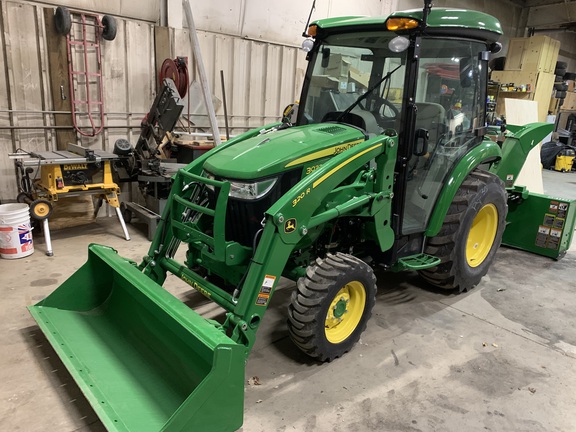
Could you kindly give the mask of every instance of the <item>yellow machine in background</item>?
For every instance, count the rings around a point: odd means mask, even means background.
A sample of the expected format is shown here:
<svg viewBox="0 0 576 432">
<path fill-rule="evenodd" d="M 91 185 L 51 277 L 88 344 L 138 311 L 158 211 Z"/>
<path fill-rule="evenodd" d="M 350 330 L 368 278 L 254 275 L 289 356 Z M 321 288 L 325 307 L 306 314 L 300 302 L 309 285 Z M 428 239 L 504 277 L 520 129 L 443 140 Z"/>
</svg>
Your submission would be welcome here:
<svg viewBox="0 0 576 432">
<path fill-rule="evenodd" d="M 120 203 L 118 197 L 120 189 L 113 179 L 112 175 L 111 162 L 119 156 L 99 150 L 92 150 L 70 143 L 67 151 L 50 151 L 26 153 L 22 152 L 11 154 L 10 157 L 17 160 L 16 164 L 19 169 L 21 179 L 20 184 L 21 192 L 18 196 L 17 201 L 30 204 L 30 214 L 32 218 L 43 223 L 43 231 L 46 242 L 46 255 L 53 256 L 48 221 L 53 209 L 53 203 L 63 198 L 85 195 L 91 195 L 98 199 L 95 211 L 95 215 L 104 200 L 115 209 L 121 224 L 126 241 L 130 239 L 120 208 Z M 35 167 L 38 171 L 30 179 Z"/>
<path fill-rule="evenodd" d="M 566 172 L 570 172 L 572 169 L 574 160 L 576 153 L 573 149 L 564 149 L 557 155 L 554 169 L 557 171 Z"/>
</svg>

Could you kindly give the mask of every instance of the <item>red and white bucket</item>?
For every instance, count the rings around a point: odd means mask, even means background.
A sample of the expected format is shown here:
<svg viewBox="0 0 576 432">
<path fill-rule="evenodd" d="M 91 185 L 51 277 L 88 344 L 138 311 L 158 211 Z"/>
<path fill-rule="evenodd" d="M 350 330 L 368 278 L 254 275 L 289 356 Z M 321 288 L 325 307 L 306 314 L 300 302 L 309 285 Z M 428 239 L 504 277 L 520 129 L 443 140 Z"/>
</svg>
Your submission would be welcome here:
<svg viewBox="0 0 576 432">
<path fill-rule="evenodd" d="M 34 248 L 32 234 L 32 230 L 30 222 L 29 207 L 27 204 L 13 203 L 15 204 L 4 204 L 0 205 L 0 257 L 7 259 L 13 259 L 25 257 L 30 255 L 34 252 Z"/>
</svg>

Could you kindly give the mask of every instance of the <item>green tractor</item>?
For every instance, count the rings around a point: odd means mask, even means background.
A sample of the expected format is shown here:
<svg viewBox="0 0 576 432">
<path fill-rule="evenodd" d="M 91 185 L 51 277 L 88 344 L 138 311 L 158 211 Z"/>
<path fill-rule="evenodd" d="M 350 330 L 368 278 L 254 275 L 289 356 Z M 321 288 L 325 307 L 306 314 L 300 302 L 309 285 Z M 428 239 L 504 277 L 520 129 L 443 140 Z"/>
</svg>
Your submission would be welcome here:
<svg viewBox="0 0 576 432">
<path fill-rule="evenodd" d="M 465 292 L 475 286 L 488 271 L 504 234 L 509 198 L 526 199 L 512 186 L 529 152 L 553 126 L 539 123 L 514 129 L 500 144 L 486 137 L 485 114 L 489 54 L 498 50 L 501 26 L 495 18 L 475 11 L 431 9 L 428 0 L 424 9 L 393 13 L 388 17 L 344 17 L 316 21 L 308 28 L 308 65 L 299 105 L 290 106 L 281 122 L 244 133 L 208 152 L 177 173 L 162 219 L 148 253 L 140 264 L 124 259 L 108 246 L 90 245 L 88 261 L 59 288 L 29 310 L 109 431 L 234 431 L 242 425 L 245 365 L 264 315 L 281 276 L 296 282 L 287 313 L 288 330 L 295 346 L 319 361 L 332 361 L 352 349 L 366 327 L 376 298 L 375 266 L 390 271 L 415 270 L 434 287 Z M 162 288 L 168 273 L 175 275 L 227 311 L 222 322 L 205 319 Z M 185 263 L 174 259 L 183 243 L 186 249 Z"/>
</svg>

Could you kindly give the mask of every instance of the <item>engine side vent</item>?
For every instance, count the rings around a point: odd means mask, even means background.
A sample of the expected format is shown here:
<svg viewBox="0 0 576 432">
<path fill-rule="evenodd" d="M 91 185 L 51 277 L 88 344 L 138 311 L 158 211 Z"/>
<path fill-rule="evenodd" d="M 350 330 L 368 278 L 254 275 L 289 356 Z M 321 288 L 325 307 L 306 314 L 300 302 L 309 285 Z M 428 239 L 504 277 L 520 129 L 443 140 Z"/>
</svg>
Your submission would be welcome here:
<svg viewBox="0 0 576 432">
<path fill-rule="evenodd" d="M 347 129 L 340 126 L 335 125 L 333 126 L 327 126 L 322 128 L 316 129 L 317 132 L 321 132 L 326 133 L 332 135 L 337 135 L 342 133 L 346 131 Z"/>
</svg>

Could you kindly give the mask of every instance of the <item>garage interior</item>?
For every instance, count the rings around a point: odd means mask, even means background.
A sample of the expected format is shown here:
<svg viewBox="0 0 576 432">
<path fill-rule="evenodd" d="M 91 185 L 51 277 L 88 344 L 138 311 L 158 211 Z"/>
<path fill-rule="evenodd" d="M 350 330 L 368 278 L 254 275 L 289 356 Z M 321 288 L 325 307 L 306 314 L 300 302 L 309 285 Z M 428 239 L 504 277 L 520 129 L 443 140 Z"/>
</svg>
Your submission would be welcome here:
<svg viewBox="0 0 576 432">
<path fill-rule="evenodd" d="M 27 244 L 16 251 L 0 242 L 3 295 L 0 328 L 0 430 L 13 431 L 325 431 L 576 431 L 575 415 L 576 301 L 571 292 L 576 267 L 576 243 L 572 241 L 576 203 L 576 0 L 436 0 L 429 15 L 432 29 L 435 9 L 476 11 L 496 17 L 501 26 L 501 49 L 494 47 L 489 57 L 472 56 L 471 64 L 489 65 L 490 75 L 473 94 L 486 127 L 461 119 L 470 93 L 451 82 L 462 78 L 462 70 L 430 61 L 423 53 L 419 72 L 390 68 L 373 78 L 349 56 L 328 52 L 322 75 L 307 74 L 307 54 L 301 47 L 310 23 L 332 17 L 353 16 L 386 17 L 397 11 L 426 9 L 425 1 L 369 0 L 297 0 L 288 4 L 258 0 L 225 0 L 212 4 L 196 0 L 40 1 L 0 0 L 0 234 L 14 229 Z M 172 177 L 195 159 L 215 164 L 220 146 L 254 129 L 254 147 L 264 147 L 274 136 L 328 121 L 344 124 L 353 145 L 337 141 L 333 161 L 303 166 L 316 186 L 361 156 L 360 146 L 386 135 L 387 152 L 405 137 L 389 129 L 417 131 L 413 155 L 427 159 L 421 164 L 385 165 L 395 171 L 388 195 L 354 188 L 364 201 L 334 195 L 323 212 L 311 213 L 307 229 L 300 214 L 292 219 L 285 210 L 306 202 L 308 191 L 296 196 L 276 213 L 257 214 L 258 232 L 234 244 L 209 230 L 193 244 L 210 243 L 196 255 L 177 245 L 194 234 L 185 223 L 167 223 L 173 209 L 197 209 L 199 204 L 178 203 L 169 193 L 187 195 L 198 177 Z M 379 210 L 395 212 L 394 203 L 378 208 L 376 202 L 392 202 L 404 168 L 407 183 L 433 164 L 432 150 L 417 153 L 418 144 L 458 135 L 466 128 L 503 158 L 519 147 L 532 148 L 520 173 L 507 179 L 496 159 L 483 160 L 482 168 L 500 177 L 508 208 L 508 221 L 496 221 L 503 246 L 490 246 L 480 260 L 492 260 L 486 275 L 474 282 L 438 282 L 434 273 L 446 260 L 431 253 L 437 233 L 420 237 L 406 228 L 412 220 L 377 219 Z M 316 307 L 294 300 L 318 281 L 317 268 L 330 262 L 327 245 L 315 270 L 313 251 L 300 256 L 290 274 L 307 281 L 295 283 L 257 245 L 267 240 L 271 255 L 287 246 L 267 231 L 266 214 L 285 240 L 293 231 L 304 237 L 338 212 L 351 227 L 337 230 L 355 232 L 357 219 L 375 217 L 389 232 L 364 226 L 361 236 L 374 236 L 381 244 L 408 239 L 398 250 L 419 249 L 399 260 L 382 252 L 383 262 L 361 255 L 375 274 L 375 303 L 364 331 L 353 329 L 359 339 L 343 351 L 324 350 L 300 332 Z M 404 109 L 397 108 L 397 121 L 375 126 L 347 123 L 342 103 L 382 82 L 392 105 L 402 107 L 409 90 L 417 96 L 415 116 L 442 104 L 444 130 L 434 122 L 410 129 Z M 228 368 L 186 400 L 165 429 L 146 420 L 157 414 L 122 406 L 141 391 L 144 399 L 176 399 L 196 374 L 216 372 L 216 358 L 229 350 L 235 356 Z M 225 305 L 241 307 L 247 278 L 241 259 L 249 269 L 271 263 L 255 301 L 263 300 L 267 314 L 253 311 L 249 321 L 227 314 Z M 301 88 L 321 82 L 330 88 L 337 117 L 304 120 L 298 108 L 321 94 L 311 91 L 301 99 Z M 101 293 L 81 296 L 100 283 L 107 286 L 134 285 L 145 299 L 128 294 L 118 305 Z M 354 284 L 345 302 L 330 299 L 326 328 L 354 313 Z M 175 243 L 166 280 L 153 267 L 169 230 Z M 212 284 L 226 286 L 227 294 L 209 292 L 186 272 L 211 263 L 215 273 L 201 276 Z M 50 313 L 46 298 L 52 299 L 78 315 L 48 324 L 39 314 Z M 151 346 L 138 352 L 154 351 L 145 367 L 123 343 L 134 336 Z M 347 176 L 345 183 L 365 185 L 381 174 L 373 157 L 363 176 Z M 107 308 L 117 311 L 113 320 L 127 335 L 90 320 Z M 141 372 L 157 367 L 170 374 L 173 388 L 165 388 Z M 118 382 L 101 382 L 95 371 L 98 363 L 117 367 Z M 71 345 L 85 345 L 84 356 L 103 357 L 83 371 Z M 440 195 L 446 176 L 437 189 L 417 187 L 418 205 Z M 109 254 L 108 246 L 128 261 L 103 267 L 95 256 Z M 274 148 L 258 153 L 259 173 L 282 153 Z M 211 357 L 202 350 L 230 340 L 239 346 Z M 399 73 L 427 83 L 426 89 L 406 89 Z M 200 169 L 212 191 L 228 183 Z M 228 160 L 227 172 L 243 169 L 240 150 Z M 369 266 L 359 259 L 341 271 L 344 275 Z M 230 254 L 221 266 L 214 257 L 221 243 Z M 353 259 L 355 236 L 341 234 Z M 148 406 L 168 411 L 162 400 L 127 406 Z M 185 339 L 198 322 L 211 329 Z M 317 24 L 322 32 L 338 27 L 329 20 Z M 199 213 L 216 214 L 223 209 L 215 204 Z M 200 351 L 201 360 L 191 359 L 188 349 Z M 186 411 L 204 420 L 186 422 Z M 26 208 L 22 221 L 12 208 Z M 543 132 L 519 127 L 536 123 Z M 124 393 L 129 380 L 138 390 Z M 448 171 L 465 157 L 458 153 Z M 88 308 L 95 296 L 102 304 Z M 93 332 L 99 339 L 80 340 Z M 462 38 L 481 38 L 482 31 Z M 206 402 L 191 408 L 190 400 Z M 140 285 L 146 275 L 154 282 Z M 463 207 L 474 207 L 473 197 Z"/>
</svg>

